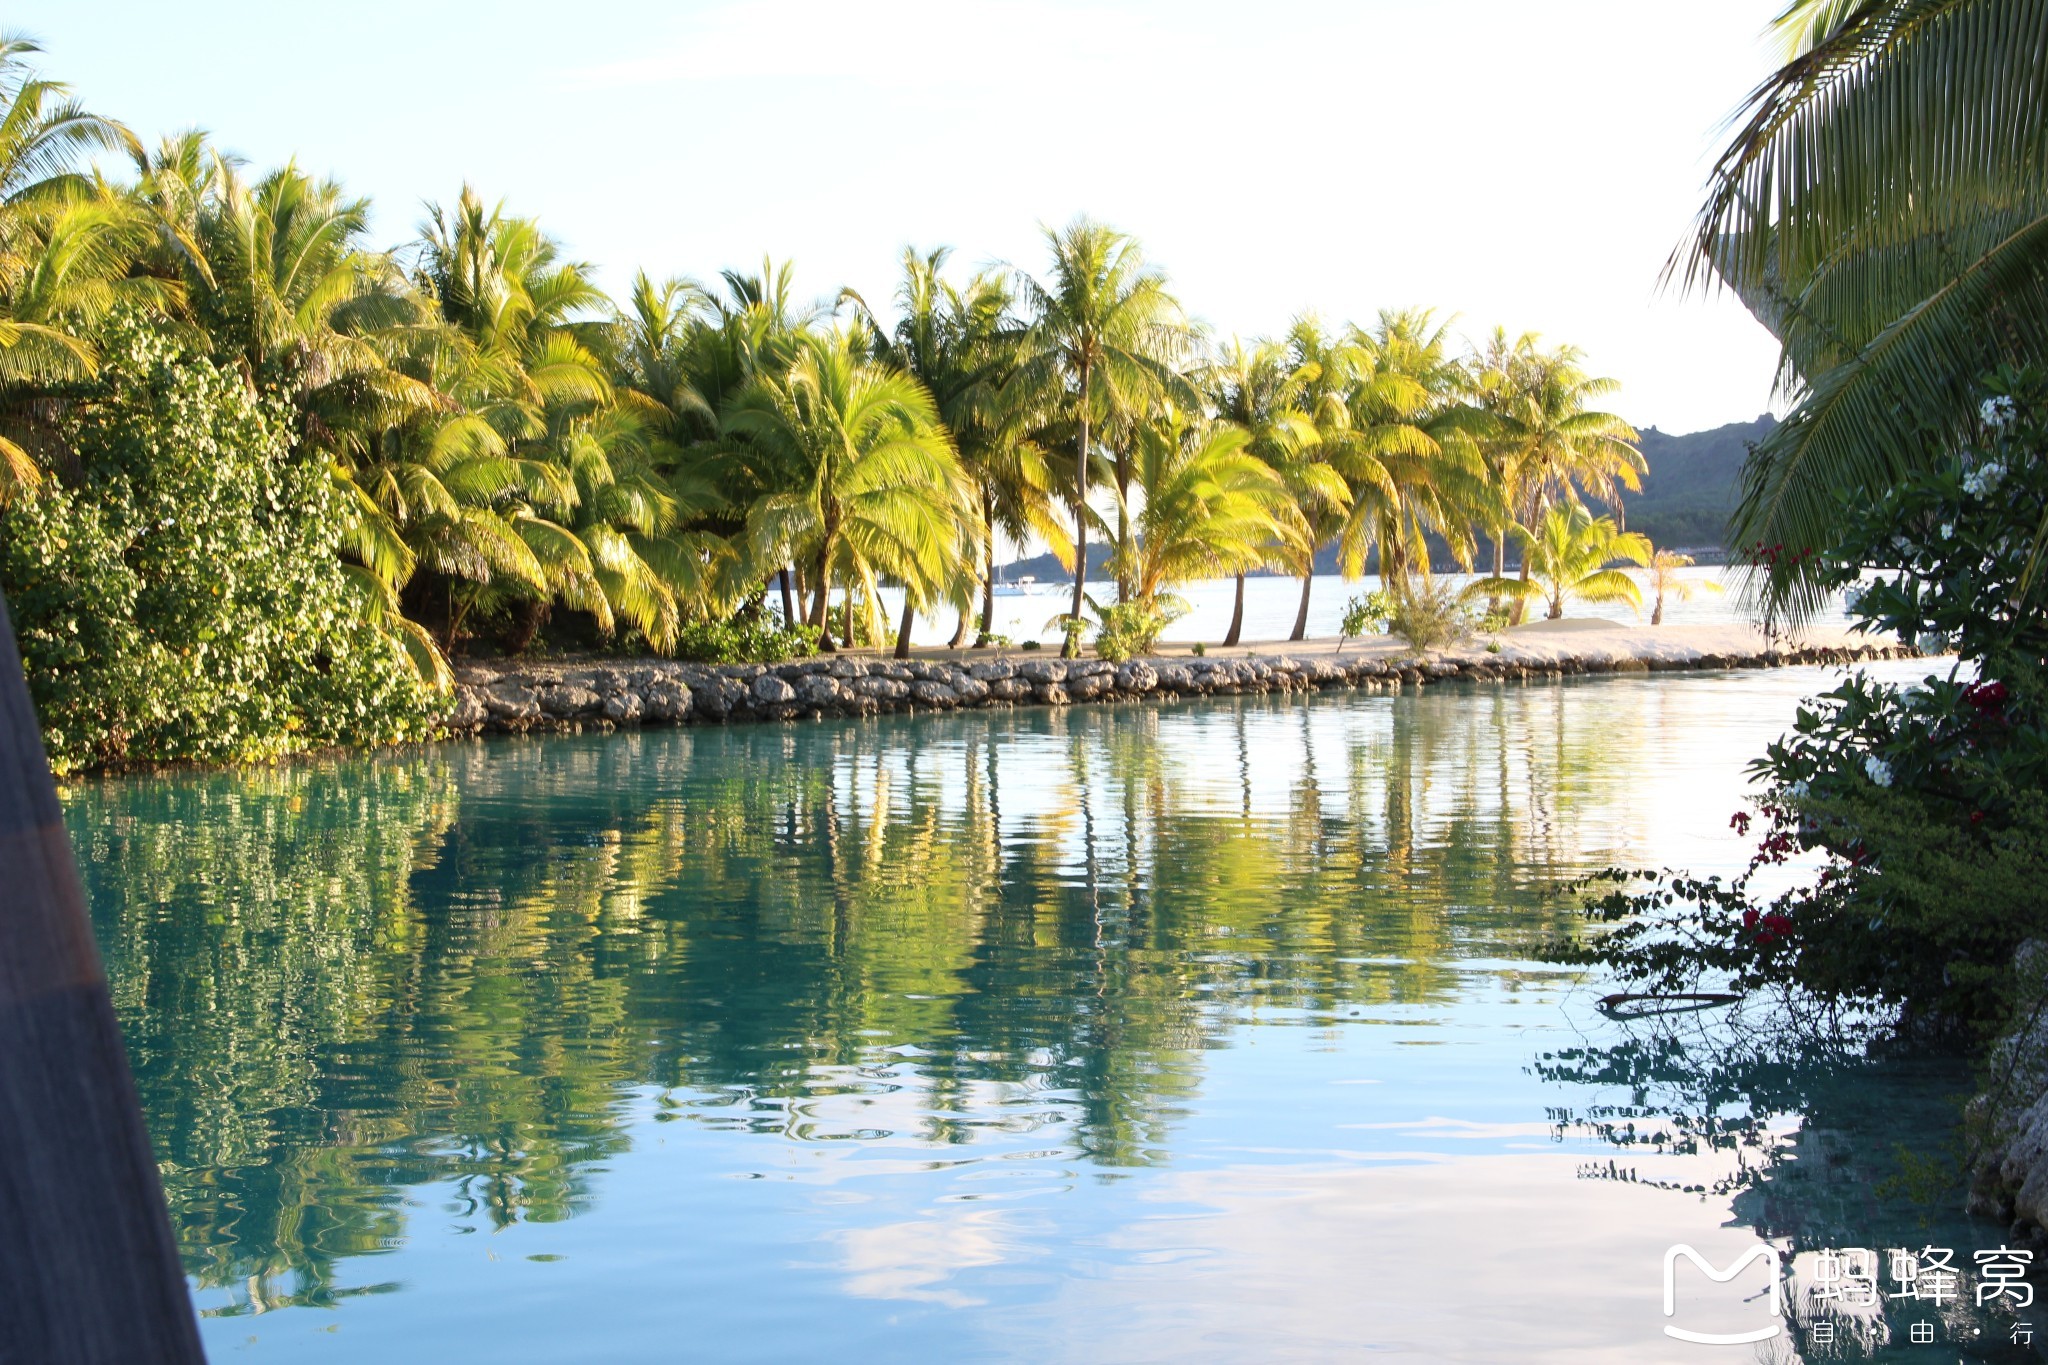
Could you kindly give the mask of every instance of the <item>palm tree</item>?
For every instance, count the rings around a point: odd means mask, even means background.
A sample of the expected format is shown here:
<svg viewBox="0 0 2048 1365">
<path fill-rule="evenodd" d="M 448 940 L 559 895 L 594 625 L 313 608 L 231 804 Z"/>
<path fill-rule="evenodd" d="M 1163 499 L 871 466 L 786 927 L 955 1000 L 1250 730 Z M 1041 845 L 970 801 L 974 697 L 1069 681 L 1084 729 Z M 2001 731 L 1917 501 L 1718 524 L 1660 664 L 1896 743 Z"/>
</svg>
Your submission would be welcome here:
<svg viewBox="0 0 2048 1365">
<path fill-rule="evenodd" d="M 1511 588 L 1507 579 L 1481 580 L 1466 591 L 1513 595 L 1521 591 L 1548 601 L 1548 619 L 1561 619 L 1567 596 L 1591 602 L 1624 601 L 1641 611 L 1641 589 L 1630 575 L 1609 566 L 1619 561 L 1646 567 L 1653 560 L 1650 542 L 1641 534 L 1623 532 L 1612 517 L 1593 518 L 1582 506 L 1561 501 L 1550 506 L 1533 531 L 1517 526 L 1514 533 L 1524 548 L 1524 564 L 1530 575 Z"/>
<path fill-rule="evenodd" d="M 1634 444 L 1638 433 L 1621 418 L 1588 405 L 1619 387 L 1615 380 L 1589 376 L 1582 367 L 1582 352 L 1568 345 L 1545 351 L 1532 333 L 1510 343 L 1498 328 L 1480 362 L 1479 389 L 1489 422 L 1485 444 L 1492 481 L 1506 502 L 1486 519 L 1495 536 L 1494 576 L 1503 575 L 1502 552 L 1506 524 L 1536 525 L 1556 503 L 1591 498 L 1620 513 L 1623 490 L 1637 491 L 1647 466 Z M 1523 601 L 1514 601 L 1514 620 L 1520 621 Z"/>
<path fill-rule="evenodd" d="M 1654 597 L 1654 605 L 1651 620 L 1653 626 L 1661 625 L 1667 594 L 1684 603 L 1699 593 L 1720 593 L 1723 585 L 1712 580 L 1692 579 L 1681 576 L 1679 570 L 1693 566 L 1696 560 L 1691 556 L 1665 549 L 1655 551 L 1648 565 Z"/>
<path fill-rule="evenodd" d="M 1082 216 L 1060 231 L 1043 230 L 1053 260 L 1046 284 L 1021 275 L 1018 281 L 1032 317 L 1025 339 L 1026 353 L 1009 385 L 1024 395 L 1056 394 L 1074 430 L 1073 486 L 1070 493 L 1075 529 L 1073 548 L 1075 581 L 1069 618 L 1078 621 L 1086 598 L 1089 465 L 1103 424 L 1144 411 L 1158 395 L 1187 396 L 1170 362 L 1186 331 L 1181 311 L 1161 272 L 1147 264 L 1135 239 Z M 1070 632 L 1066 652 L 1077 652 Z"/>
<path fill-rule="evenodd" d="M 131 201 L 76 169 L 94 151 L 141 157 L 141 145 L 125 126 L 83 109 L 64 85 L 40 77 L 24 60 L 41 49 L 33 40 L 15 33 L 0 33 L 0 504 L 42 478 L 42 463 L 33 452 L 49 425 L 35 397 L 52 385 L 89 377 L 97 368 L 97 354 L 89 339 L 92 325 L 123 297 L 162 303 L 162 291 L 128 277 L 130 265 L 147 245 L 147 227 Z"/>
<path fill-rule="evenodd" d="M 1348 428 L 1333 460 L 1352 488 L 1351 509 L 1337 538 L 1346 575 L 1360 574 L 1367 549 L 1378 548 L 1380 574 L 1392 592 L 1406 593 L 1411 568 L 1419 563 L 1425 577 L 1429 568 L 1427 535 L 1442 535 L 1461 562 L 1469 562 L 1471 511 L 1484 503 L 1491 491 L 1474 437 L 1481 415 L 1465 401 L 1471 380 L 1461 360 L 1451 352 L 1448 326 L 1426 310 L 1384 312 L 1372 330 L 1353 328 L 1349 341 L 1356 358 L 1349 401 Z"/>
<path fill-rule="evenodd" d="M 1309 516 L 1339 512 L 1350 504 L 1350 490 L 1340 475 L 1317 456 L 1322 435 L 1308 409 L 1309 383 L 1316 373 L 1293 362 L 1286 346 L 1268 340 L 1247 346 L 1235 338 L 1207 375 L 1211 403 L 1219 420 L 1235 424 L 1249 435 L 1247 451 L 1277 473 L 1296 505 L 1295 532 L 1284 545 L 1274 542 L 1272 561 L 1306 574 L 1312 573 L 1313 544 Z M 1246 571 L 1242 566 L 1236 573 L 1233 614 L 1223 645 L 1239 644 L 1244 616 Z"/>
<path fill-rule="evenodd" d="M 1287 358 L 1296 376 L 1297 404 L 1316 430 L 1316 440 L 1299 452 L 1298 459 L 1316 461 L 1328 467 L 1343 485 L 1342 500 L 1312 496 L 1297 499 L 1308 533 L 1307 550 L 1297 570 L 1303 587 L 1290 640 L 1301 641 L 1306 635 L 1317 553 L 1343 533 L 1355 490 L 1369 486 L 1391 491 L 1393 479 L 1374 452 L 1384 447 L 1377 433 L 1353 434 L 1351 403 L 1364 357 L 1344 335 L 1331 335 L 1313 313 L 1296 317 L 1287 336 Z M 1356 566 L 1345 566 L 1352 577 L 1363 572 L 1362 548 Z"/>
<path fill-rule="evenodd" d="M 1135 446 L 1134 483 L 1141 497 L 1131 566 L 1132 600 L 1151 610 L 1172 586 L 1199 578 L 1237 572 L 1265 561 L 1278 546 L 1297 553 L 1308 533 L 1282 476 L 1252 452 L 1253 433 L 1231 422 L 1191 420 L 1170 405 L 1140 429 Z"/>
<path fill-rule="evenodd" d="M 801 336 L 794 363 L 783 374 L 763 373 L 730 403 L 724 416 L 726 430 L 750 440 L 774 467 L 780 489 L 755 500 L 749 510 L 750 533 L 767 563 L 800 559 L 810 564 L 814 595 L 809 617 L 826 648 L 833 647 L 827 612 L 833 582 L 845 583 L 849 636 L 855 595 L 873 604 L 879 576 L 895 577 L 916 597 L 937 594 L 980 549 L 971 536 L 961 534 L 971 493 L 930 395 L 915 378 L 863 354 L 862 338 L 840 330 L 828 336 Z"/>
<path fill-rule="evenodd" d="M 92 179 L 76 169 L 79 161 L 97 151 L 125 155 L 140 164 L 145 158 L 140 141 L 123 124 L 85 110 L 70 94 L 69 86 L 40 77 L 24 59 L 42 50 L 37 42 L 20 33 L 0 33 L 0 204 L 11 210 L 92 191 Z"/>
<path fill-rule="evenodd" d="M 1731 533 L 1735 542 L 1804 549 L 1826 545 L 1838 490 L 1886 488 L 1976 435 L 1980 377 L 2003 364 L 2022 366 L 2048 359 L 2048 179 L 2048 88 L 2040 80 L 2039 54 L 2048 43 L 2048 4 L 2038 0 L 1870 0 L 1854 5 L 1806 0 L 1785 10 L 1778 32 L 1794 56 L 1741 107 L 1737 133 L 1716 164 L 1695 232 L 1670 267 L 1689 286 L 1718 282 L 1735 291 L 1782 342 L 1780 385 L 1792 402 L 1787 419 L 1752 454 Z M 1822 605 L 1818 556 L 1787 554 L 1748 584 L 1767 616 L 1803 617 Z"/>
<path fill-rule="evenodd" d="M 993 624 L 996 541 L 1000 532 L 1017 542 L 1034 535 L 1063 555 L 1072 544 L 1054 513 L 1052 474 L 1044 453 L 1030 432 L 1038 415 L 1034 395 L 1011 382 L 1022 354 L 1022 337 L 1012 319 L 1013 289 L 1003 273 L 981 271 L 959 287 L 943 278 L 949 250 L 942 248 L 926 253 L 906 249 L 897 297 L 899 320 L 883 347 L 888 358 L 924 382 L 954 440 L 960 461 L 974 487 L 983 562 L 970 568 L 981 594 L 979 640 L 986 641 Z M 970 614 L 964 606 L 952 643 L 955 648 L 965 642 Z M 906 597 L 906 620 L 899 637 L 906 640 L 910 608 Z"/>
</svg>

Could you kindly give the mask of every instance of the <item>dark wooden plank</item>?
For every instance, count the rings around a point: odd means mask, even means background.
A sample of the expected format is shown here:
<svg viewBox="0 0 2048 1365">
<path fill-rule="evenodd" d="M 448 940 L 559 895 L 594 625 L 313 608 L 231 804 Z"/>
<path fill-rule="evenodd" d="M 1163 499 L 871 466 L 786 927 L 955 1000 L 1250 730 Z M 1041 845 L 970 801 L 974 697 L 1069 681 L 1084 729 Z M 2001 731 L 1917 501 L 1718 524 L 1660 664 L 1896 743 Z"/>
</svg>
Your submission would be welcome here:
<svg viewBox="0 0 2048 1365">
<path fill-rule="evenodd" d="M 111 1002 L 10 622 L 0 600 L 0 1361 L 8 1365 L 181 1365 L 204 1361 L 160 1183 Z"/>
</svg>

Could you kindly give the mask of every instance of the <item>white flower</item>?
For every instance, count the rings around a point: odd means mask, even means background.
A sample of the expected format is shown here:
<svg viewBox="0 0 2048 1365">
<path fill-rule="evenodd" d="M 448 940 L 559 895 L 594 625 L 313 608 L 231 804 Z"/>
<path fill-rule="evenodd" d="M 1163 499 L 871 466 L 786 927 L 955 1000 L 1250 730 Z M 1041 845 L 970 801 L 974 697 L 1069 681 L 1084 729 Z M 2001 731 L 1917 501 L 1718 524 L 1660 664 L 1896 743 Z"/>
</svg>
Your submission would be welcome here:
<svg viewBox="0 0 2048 1365">
<path fill-rule="evenodd" d="M 1790 785 L 1787 789 L 1787 794 L 1794 799 L 1803 799 L 1807 797 L 1810 791 L 1809 784 L 1803 780 L 1799 780 Z"/>
<path fill-rule="evenodd" d="M 1940 528 L 1940 536 L 1944 541 L 1953 538 L 1954 527 L 1954 523 L 1943 523 Z"/>
<path fill-rule="evenodd" d="M 1852 614 L 1857 613 L 1868 589 L 1862 584 L 1858 583 L 1847 587 L 1843 593 L 1845 610 Z"/>
<path fill-rule="evenodd" d="M 1915 647 L 1922 653 L 1928 655 L 1939 655 L 1947 653 L 1950 648 L 1949 637 L 1938 631 L 1923 631 L 1914 640 Z"/>
<path fill-rule="evenodd" d="M 1988 461 L 1967 473 L 1963 480 L 1963 488 L 1973 497 L 1984 498 L 1995 492 L 2002 482 L 2007 471 L 2004 465 L 1997 461 Z"/>
<path fill-rule="evenodd" d="M 1980 418 L 1986 427 L 1999 428 L 2005 426 L 2016 414 L 2016 404 L 2010 396 L 1998 396 L 1986 400 L 1980 407 Z"/>
<path fill-rule="evenodd" d="M 1864 765 L 1866 773 L 1872 782 L 1881 787 L 1888 787 L 1892 784 L 1893 776 L 1891 766 L 1884 760 L 1874 755 L 1866 756 Z"/>
</svg>

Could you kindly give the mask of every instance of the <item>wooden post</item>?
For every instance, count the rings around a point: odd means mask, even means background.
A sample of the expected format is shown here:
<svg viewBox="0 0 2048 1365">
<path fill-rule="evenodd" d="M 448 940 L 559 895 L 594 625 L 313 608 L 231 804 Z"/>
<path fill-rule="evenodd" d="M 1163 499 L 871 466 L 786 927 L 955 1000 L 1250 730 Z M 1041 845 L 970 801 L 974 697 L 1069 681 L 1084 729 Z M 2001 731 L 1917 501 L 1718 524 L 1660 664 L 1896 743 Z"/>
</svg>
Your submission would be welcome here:
<svg viewBox="0 0 2048 1365">
<path fill-rule="evenodd" d="M 5 1365 L 202 1364 L 204 1359 L 163 1196 L 14 637 L 0 600 L 0 1362 Z"/>
</svg>

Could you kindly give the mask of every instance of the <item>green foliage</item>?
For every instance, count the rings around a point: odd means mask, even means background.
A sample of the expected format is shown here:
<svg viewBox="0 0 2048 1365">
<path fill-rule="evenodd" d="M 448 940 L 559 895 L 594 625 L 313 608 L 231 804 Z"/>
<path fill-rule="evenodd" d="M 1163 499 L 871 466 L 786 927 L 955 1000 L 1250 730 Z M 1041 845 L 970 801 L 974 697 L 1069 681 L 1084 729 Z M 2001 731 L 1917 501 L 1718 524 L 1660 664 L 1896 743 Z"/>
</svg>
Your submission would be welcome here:
<svg viewBox="0 0 2048 1365">
<path fill-rule="evenodd" d="M 1024 640 L 1018 648 L 1028 651 L 1035 651 L 1042 648 L 1041 642 L 1037 640 Z"/>
<path fill-rule="evenodd" d="M 1471 621 L 1457 591 L 1447 585 L 1425 581 L 1390 591 L 1389 633 L 1400 636 L 1417 656 L 1461 641 L 1470 634 Z"/>
<path fill-rule="evenodd" d="M 676 647 L 677 656 L 693 661 L 717 663 L 769 663 L 813 655 L 819 650 L 820 632 L 815 626 L 784 627 L 776 619 L 764 619 L 690 623 L 680 630 Z"/>
<path fill-rule="evenodd" d="M 1737 132 L 1715 165 L 1690 248 L 1674 265 L 1692 283 L 1732 289 L 1781 340 L 1784 386 L 1795 402 L 1783 425 L 1761 442 L 1747 469 L 1734 540 L 1812 548 L 1827 540 L 1837 490 L 1883 488 L 1938 468 L 1946 454 L 1978 431 L 1975 378 L 2004 363 L 2048 363 L 2048 181 L 2039 173 L 2048 145 L 2039 53 L 2048 36 L 2048 3 L 2043 0 L 1815 0 L 1791 6 L 1781 35 L 1798 55 L 1758 87 L 1732 122 Z M 1763 565 L 1756 584 L 1768 608 L 1797 620 L 1827 605 L 1811 557 Z"/>
<path fill-rule="evenodd" d="M 1100 617 L 1094 646 L 1099 657 L 1118 663 L 1152 652 L 1162 630 L 1182 613 L 1163 603 L 1134 601 L 1097 609 Z"/>
<path fill-rule="evenodd" d="M 1384 589 L 1349 599 L 1341 621 L 1339 649 L 1344 641 L 1366 635 L 1382 633 L 1394 614 L 1394 598 Z"/>
<path fill-rule="evenodd" d="M 1808 559 L 1811 582 L 1846 589 L 1859 629 L 1889 632 L 1958 658 L 1947 674 L 1904 689 L 1857 675 L 1800 710 L 1793 730 L 1753 766 L 1765 788 L 1758 848 L 1748 872 L 1729 883 L 1664 874 L 1605 874 L 1612 887 L 1590 913 L 1621 928 L 1566 952 L 1571 960 L 1604 962 L 1626 977 L 1669 989 L 1706 971 L 1722 972 L 1742 986 L 1782 982 L 1831 1000 L 1875 999 L 1949 1022 L 1993 1029 L 2005 1018 L 2015 949 L 2048 930 L 2048 621 L 2041 578 L 2029 574 L 2048 515 L 2048 407 L 2036 378 L 2007 374 L 1984 410 L 1988 440 L 1877 497 L 1842 498 L 1834 514 L 1836 535 L 1819 553 L 1761 545 L 1754 556 L 1768 572 L 1782 558 Z M 1752 893 L 1753 877 L 1802 853 L 1820 858 L 1816 878 L 1762 901 Z M 1738 811 L 1731 822 L 1746 833 L 1753 817 Z"/>
<path fill-rule="evenodd" d="M 1206 654 L 1206 643 L 1199 641 L 1192 643 L 1190 653 L 1196 657 L 1204 657 Z"/>
<path fill-rule="evenodd" d="M 284 403 L 251 395 L 239 375 L 192 354 L 162 332 L 128 316 L 107 327 L 98 378 L 74 391 L 62 428 L 77 474 L 15 498 L 0 521 L 0 572 L 53 764 L 59 771 L 147 762 L 253 760 L 340 744 L 388 743 L 427 735 L 433 699 L 392 637 L 370 624 L 335 552 L 343 512 L 328 469 L 292 452 Z"/>
</svg>

